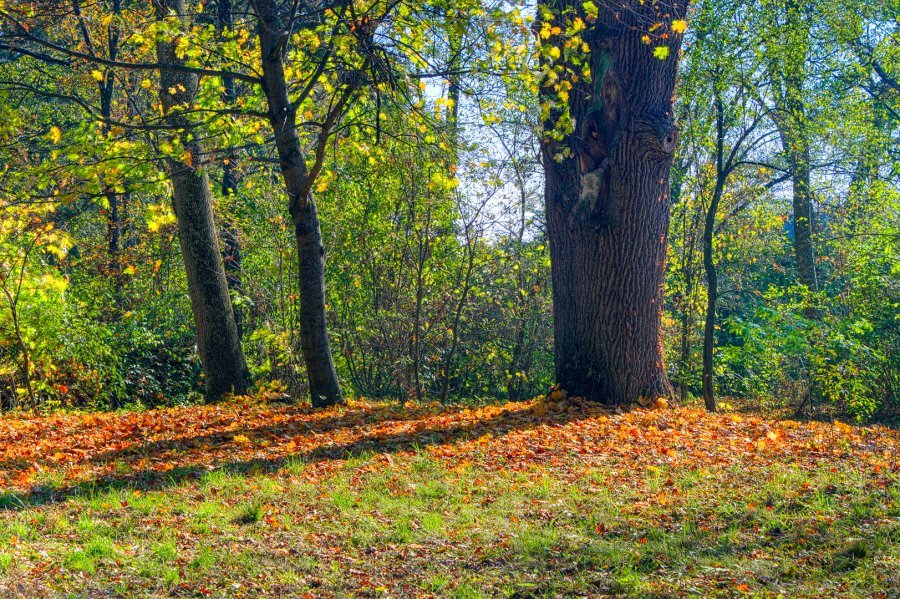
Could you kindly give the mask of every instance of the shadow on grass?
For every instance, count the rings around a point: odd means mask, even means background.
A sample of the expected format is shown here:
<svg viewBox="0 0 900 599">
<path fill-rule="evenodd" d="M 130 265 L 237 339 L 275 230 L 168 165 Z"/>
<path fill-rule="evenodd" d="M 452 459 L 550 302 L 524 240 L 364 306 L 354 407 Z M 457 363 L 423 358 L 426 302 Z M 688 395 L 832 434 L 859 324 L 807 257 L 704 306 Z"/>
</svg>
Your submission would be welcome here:
<svg viewBox="0 0 900 599">
<path fill-rule="evenodd" d="M 118 460 L 153 459 L 172 451 L 207 448 L 214 450 L 233 445 L 235 435 L 248 435 L 286 440 L 299 435 L 321 436 L 321 444 L 308 450 L 287 455 L 228 461 L 213 460 L 176 467 L 166 472 L 147 467 L 138 471 L 104 475 L 88 480 L 59 486 L 37 485 L 26 491 L 0 491 L 0 510 L 20 510 L 115 490 L 129 490 L 156 491 L 197 480 L 210 472 L 219 471 L 231 474 L 260 474 L 277 472 L 290 462 L 315 463 L 346 459 L 368 454 L 391 454 L 474 439 L 487 434 L 502 436 L 514 431 L 528 430 L 544 425 L 560 425 L 595 415 L 585 412 L 562 412 L 539 418 L 524 407 L 519 410 L 507 410 L 493 417 L 476 420 L 457 420 L 446 426 L 433 424 L 411 431 L 385 433 L 366 429 L 389 422 L 413 426 L 429 417 L 452 416 L 457 412 L 450 410 L 436 415 L 423 410 L 408 412 L 401 419 L 399 411 L 387 409 L 368 412 L 349 410 L 343 414 L 312 420 L 297 420 L 266 426 L 240 428 L 206 434 L 148 442 L 98 454 L 82 462 L 95 465 L 106 464 Z M 328 433 L 351 428 L 363 437 L 334 445 Z M 51 468 L 59 468 L 59 464 L 47 464 Z"/>
<path fill-rule="evenodd" d="M 104 444 L 121 447 L 114 450 L 99 452 L 76 462 L 80 464 L 100 465 L 121 460 L 158 457 L 167 453 L 229 444 L 236 435 L 264 436 L 283 439 L 303 435 L 324 435 L 341 430 L 359 429 L 393 421 L 415 422 L 429 416 L 428 412 L 420 408 L 400 410 L 400 406 L 388 405 L 366 410 L 360 409 L 332 415 L 311 408 L 301 407 L 273 413 L 287 418 L 276 425 L 229 427 L 236 417 L 217 416 L 215 420 L 204 424 L 208 428 L 221 428 L 207 434 L 178 435 L 178 429 L 184 424 L 170 415 L 165 416 L 155 428 L 164 428 L 172 433 L 168 438 L 152 441 L 143 440 L 146 429 L 143 423 L 132 423 L 121 431 L 118 422 L 112 425 L 113 433 L 104 440 Z M 92 427 L 96 427 L 98 423 L 65 422 L 65 432 L 68 438 L 78 439 L 90 434 Z M 22 458 L 0 460 L 0 470 L 27 470 L 35 465 L 35 460 Z M 53 470 L 64 464 L 37 460 L 43 470 Z M 28 443 L 28 436 L 21 436 L 15 443 Z M 74 449 L 83 449 L 75 444 Z"/>
</svg>

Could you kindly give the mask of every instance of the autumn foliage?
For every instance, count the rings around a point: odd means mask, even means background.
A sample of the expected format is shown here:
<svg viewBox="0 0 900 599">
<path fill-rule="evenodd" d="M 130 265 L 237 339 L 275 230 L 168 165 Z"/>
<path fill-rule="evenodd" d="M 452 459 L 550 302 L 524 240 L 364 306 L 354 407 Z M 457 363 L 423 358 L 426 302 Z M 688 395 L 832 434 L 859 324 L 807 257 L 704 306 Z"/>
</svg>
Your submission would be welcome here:
<svg viewBox="0 0 900 599">
<path fill-rule="evenodd" d="M 413 454 L 421 447 L 450 468 L 462 469 L 475 463 L 480 468 L 526 471 L 538 468 L 562 469 L 573 476 L 598 463 L 621 465 L 622 483 L 645 468 L 719 468 L 739 466 L 757 469 L 786 459 L 809 468 L 826 461 L 871 472 L 873 485 L 885 485 L 889 472 L 900 470 L 900 434 L 882 427 L 858 428 L 839 423 L 776 421 L 741 414 L 710 415 L 697 408 L 670 408 L 616 412 L 576 401 L 542 398 L 527 402 L 465 409 L 409 404 L 405 406 L 359 401 L 324 411 L 251 401 L 130 413 L 61 414 L 44 417 L 0 420 L 0 435 L 5 440 L 0 455 L 0 486 L 10 490 L 40 493 L 40 475 L 53 469 L 66 472 L 62 493 L 85 483 L 97 484 L 123 482 L 152 487 L 195 477 L 215 468 L 257 473 L 275 471 L 289 458 L 298 458 L 310 463 L 304 474 L 312 481 L 335 470 L 345 460 L 368 450 L 377 454 L 372 467 L 391 467 L 394 455 Z"/>
</svg>

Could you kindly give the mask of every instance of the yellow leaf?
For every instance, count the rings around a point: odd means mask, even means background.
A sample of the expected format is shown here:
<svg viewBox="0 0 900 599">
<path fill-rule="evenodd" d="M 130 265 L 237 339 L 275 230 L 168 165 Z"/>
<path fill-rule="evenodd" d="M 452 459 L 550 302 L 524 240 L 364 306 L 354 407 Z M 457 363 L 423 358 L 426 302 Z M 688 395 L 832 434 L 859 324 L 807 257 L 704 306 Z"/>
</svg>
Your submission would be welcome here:
<svg viewBox="0 0 900 599">
<path fill-rule="evenodd" d="M 189 166 L 192 166 L 193 161 L 192 159 L 192 155 L 190 151 L 186 149 L 181 156 L 181 161 Z"/>
<path fill-rule="evenodd" d="M 54 144 L 58 144 L 61 141 L 62 135 L 60 128 L 56 126 L 52 126 L 50 129 L 49 134 L 50 139 L 52 140 Z"/>
<path fill-rule="evenodd" d="M 93 70 L 91 73 L 92 78 L 96 81 L 98 82 L 103 81 L 104 77 L 103 73 L 101 71 L 97 70 Z"/>
<path fill-rule="evenodd" d="M 136 267 L 132 265 L 128 265 L 123 271 L 123 274 L 128 275 L 135 275 L 137 271 Z"/>
<path fill-rule="evenodd" d="M 669 47 L 665 46 L 656 46 L 653 51 L 653 56 L 661 60 L 667 59 L 670 53 Z"/>
<path fill-rule="evenodd" d="M 687 21 L 683 20 L 674 20 L 671 24 L 672 31 L 678 34 L 683 34 L 686 30 L 688 26 Z"/>
<path fill-rule="evenodd" d="M 554 46 L 549 49 L 549 56 L 553 58 L 554 59 L 559 59 L 561 54 L 560 51 L 559 47 Z"/>
<path fill-rule="evenodd" d="M 247 445 L 245 444 L 250 444 L 253 442 L 245 435 L 241 434 L 233 437 L 233 441 L 236 443 L 241 444 Z"/>
<path fill-rule="evenodd" d="M 651 43 L 651 39 L 649 35 L 646 34 L 641 37 L 642 44 L 648 45 Z"/>
</svg>

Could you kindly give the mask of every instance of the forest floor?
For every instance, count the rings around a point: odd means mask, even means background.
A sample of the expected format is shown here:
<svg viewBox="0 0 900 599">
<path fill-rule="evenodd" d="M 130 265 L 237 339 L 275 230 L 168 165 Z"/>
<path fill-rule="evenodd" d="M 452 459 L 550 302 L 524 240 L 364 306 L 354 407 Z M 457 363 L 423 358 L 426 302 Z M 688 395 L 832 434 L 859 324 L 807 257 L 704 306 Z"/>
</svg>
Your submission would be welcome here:
<svg viewBox="0 0 900 599">
<path fill-rule="evenodd" d="M 738 413 L 708 415 L 696 408 L 668 408 L 617 413 L 573 402 L 544 400 L 471 409 L 357 402 L 339 408 L 320 410 L 248 401 L 137 412 L 0 418 L 0 596 L 433 597 L 679 596 L 896 596 L 900 587 L 900 433 L 885 428 L 769 419 Z"/>
</svg>

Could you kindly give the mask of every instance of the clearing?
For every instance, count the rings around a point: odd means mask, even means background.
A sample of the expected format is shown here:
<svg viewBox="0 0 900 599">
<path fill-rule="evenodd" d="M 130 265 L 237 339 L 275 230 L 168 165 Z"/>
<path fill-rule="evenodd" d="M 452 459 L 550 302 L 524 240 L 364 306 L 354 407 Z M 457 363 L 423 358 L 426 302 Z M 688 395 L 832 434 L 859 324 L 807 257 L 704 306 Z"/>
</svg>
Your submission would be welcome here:
<svg viewBox="0 0 900 599">
<path fill-rule="evenodd" d="M 691 407 L 617 413 L 575 402 L 542 400 L 472 409 L 360 402 L 325 411 L 246 400 L 217 405 L 110 414 L 64 414 L 0 419 L 0 596 L 456 597 L 657 596 L 689 595 L 896 596 L 900 575 L 900 434 L 887 428 L 772 420 L 738 413 L 708 415 Z"/>
</svg>

